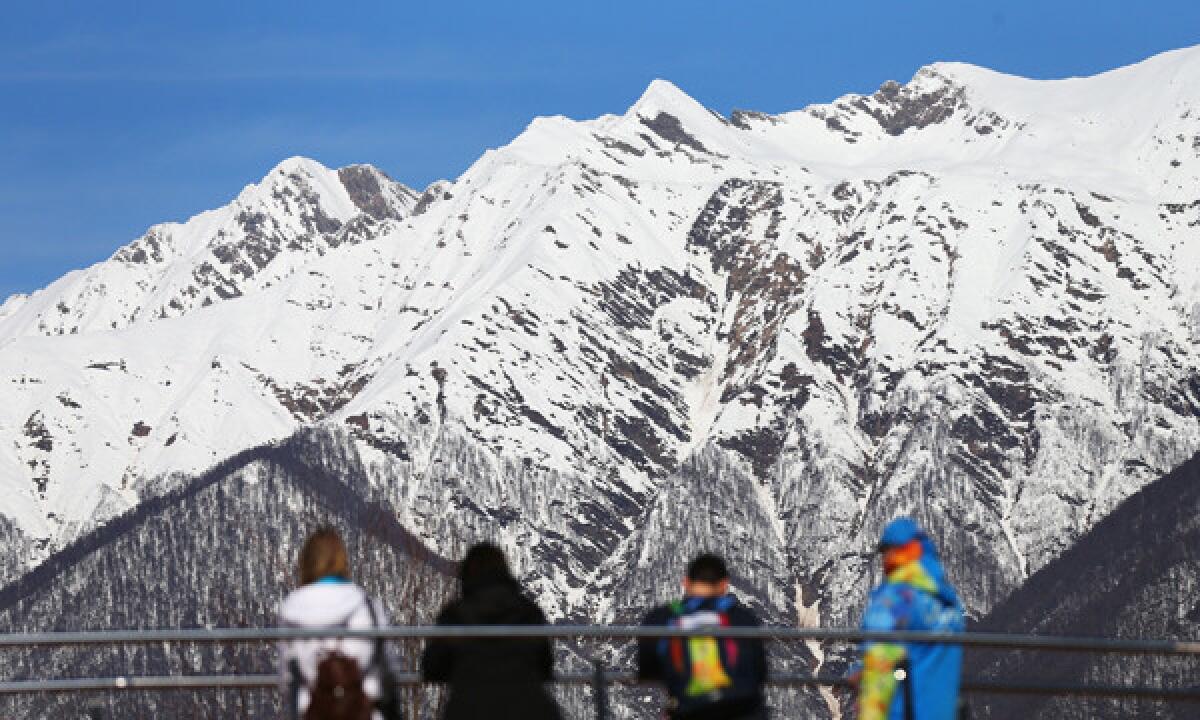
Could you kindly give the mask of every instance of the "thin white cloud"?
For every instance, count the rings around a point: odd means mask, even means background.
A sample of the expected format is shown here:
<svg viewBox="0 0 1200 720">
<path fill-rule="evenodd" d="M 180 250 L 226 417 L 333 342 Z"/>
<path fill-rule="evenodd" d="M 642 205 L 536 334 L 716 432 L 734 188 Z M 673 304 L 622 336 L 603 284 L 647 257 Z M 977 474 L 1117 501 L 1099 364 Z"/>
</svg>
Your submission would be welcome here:
<svg viewBox="0 0 1200 720">
<path fill-rule="evenodd" d="M 264 35 L 227 32 L 181 43 L 179 39 L 125 32 L 108 35 L 74 33 L 48 39 L 26 46 L 0 48 L 0 83 L 186 83 L 318 81 L 381 81 L 419 83 L 496 83 L 578 78 L 578 69 L 511 52 L 501 64 L 483 55 L 415 38 L 397 38 L 395 45 L 376 48 L 348 35 L 312 34 Z"/>
</svg>

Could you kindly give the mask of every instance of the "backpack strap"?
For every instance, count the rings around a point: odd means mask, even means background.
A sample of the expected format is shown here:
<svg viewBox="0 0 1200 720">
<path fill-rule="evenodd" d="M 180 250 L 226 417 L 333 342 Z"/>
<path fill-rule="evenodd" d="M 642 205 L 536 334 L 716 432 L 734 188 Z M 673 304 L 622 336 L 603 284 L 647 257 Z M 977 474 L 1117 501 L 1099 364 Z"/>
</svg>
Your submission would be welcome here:
<svg viewBox="0 0 1200 720">
<path fill-rule="evenodd" d="M 384 640 L 381 636 L 375 636 L 372 656 L 364 673 L 364 680 L 373 668 L 379 668 L 378 677 L 380 689 L 380 697 L 373 703 L 385 720 L 399 720 L 403 717 L 400 707 L 399 699 L 396 693 L 396 680 L 389 665 Z M 368 597 L 366 603 L 371 619 L 372 627 L 381 627 L 373 601 Z"/>
<path fill-rule="evenodd" d="M 372 669 L 378 665 L 385 675 L 389 671 L 386 655 L 383 638 L 377 635 L 373 640 L 374 645 L 371 658 L 364 670 L 364 676 Z M 372 627 L 376 628 L 380 627 L 376 610 L 370 597 L 366 597 L 365 604 L 370 617 Z"/>
<path fill-rule="evenodd" d="M 290 716 L 295 720 L 299 720 L 299 695 L 301 687 L 308 687 L 304 678 L 298 662 L 294 657 L 288 663 L 291 687 L 290 698 Z"/>
</svg>

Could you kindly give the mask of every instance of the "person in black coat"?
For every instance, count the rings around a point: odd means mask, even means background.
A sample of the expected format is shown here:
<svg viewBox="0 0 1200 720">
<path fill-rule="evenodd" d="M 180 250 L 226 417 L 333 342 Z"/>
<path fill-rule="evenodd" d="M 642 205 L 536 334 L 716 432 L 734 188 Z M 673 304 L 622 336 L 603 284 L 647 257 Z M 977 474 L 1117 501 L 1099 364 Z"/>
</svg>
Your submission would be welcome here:
<svg viewBox="0 0 1200 720">
<path fill-rule="evenodd" d="M 434 639 L 427 645 L 422 658 L 422 676 L 425 681 L 449 683 L 450 691 L 444 714 L 445 720 L 473 720 L 480 717 L 498 720 L 561 720 L 559 709 L 543 685 L 553 679 L 553 652 L 548 638 L 528 639 Z M 460 565 L 461 596 L 446 605 L 437 618 L 437 625 L 545 625 L 547 620 L 538 606 L 524 595 L 508 567 L 502 551 L 494 545 L 483 543 L 470 548 Z"/>
</svg>

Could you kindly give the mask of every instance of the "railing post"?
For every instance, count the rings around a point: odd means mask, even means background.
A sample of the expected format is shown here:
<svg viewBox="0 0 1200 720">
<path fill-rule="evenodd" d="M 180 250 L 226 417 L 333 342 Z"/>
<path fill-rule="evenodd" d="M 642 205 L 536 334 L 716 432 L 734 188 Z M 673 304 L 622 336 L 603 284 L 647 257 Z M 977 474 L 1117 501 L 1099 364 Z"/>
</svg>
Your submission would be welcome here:
<svg viewBox="0 0 1200 720">
<path fill-rule="evenodd" d="M 593 660 L 592 686 L 595 715 L 595 720 L 607 720 L 609 716 L 606 679 L 604 667 L 599 660 Z"/>
</svg>

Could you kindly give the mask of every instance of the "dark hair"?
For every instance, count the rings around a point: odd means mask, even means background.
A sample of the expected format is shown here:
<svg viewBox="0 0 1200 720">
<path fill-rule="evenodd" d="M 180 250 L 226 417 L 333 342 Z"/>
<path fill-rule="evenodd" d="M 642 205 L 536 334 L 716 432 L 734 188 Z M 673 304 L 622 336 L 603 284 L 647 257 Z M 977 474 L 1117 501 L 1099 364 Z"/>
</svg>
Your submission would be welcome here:
<svg viewBox="0 0 1200 720">
<path fill-rule="evenodd" d="M 300 553 L 298 563 L 298 572 L 299 580 L 302 585 L 307 585 L 327 576 L 336 576 L 349 580 L 349 564 L 345 546 L 337 530 L 329 526 L 324 526 L 315 531 L 306 541 Z"/>
<path fill-rule="evenodd" d="M 460 564 L 459 571 L 459 576 L 464 592 L 471 588 L 496 582 L 516 583 L 502 550 L 494 544 L 485 542 L 476 544 L 469 548 Z"/>
<path fill-rule="evenodd" d="M 725 562 L 720 556 L 710 553 L 704 553 L 693 559 L 687 568 L 687 579 L 694 582 L 718 583 L 730 579 Z"/>
</svg>

